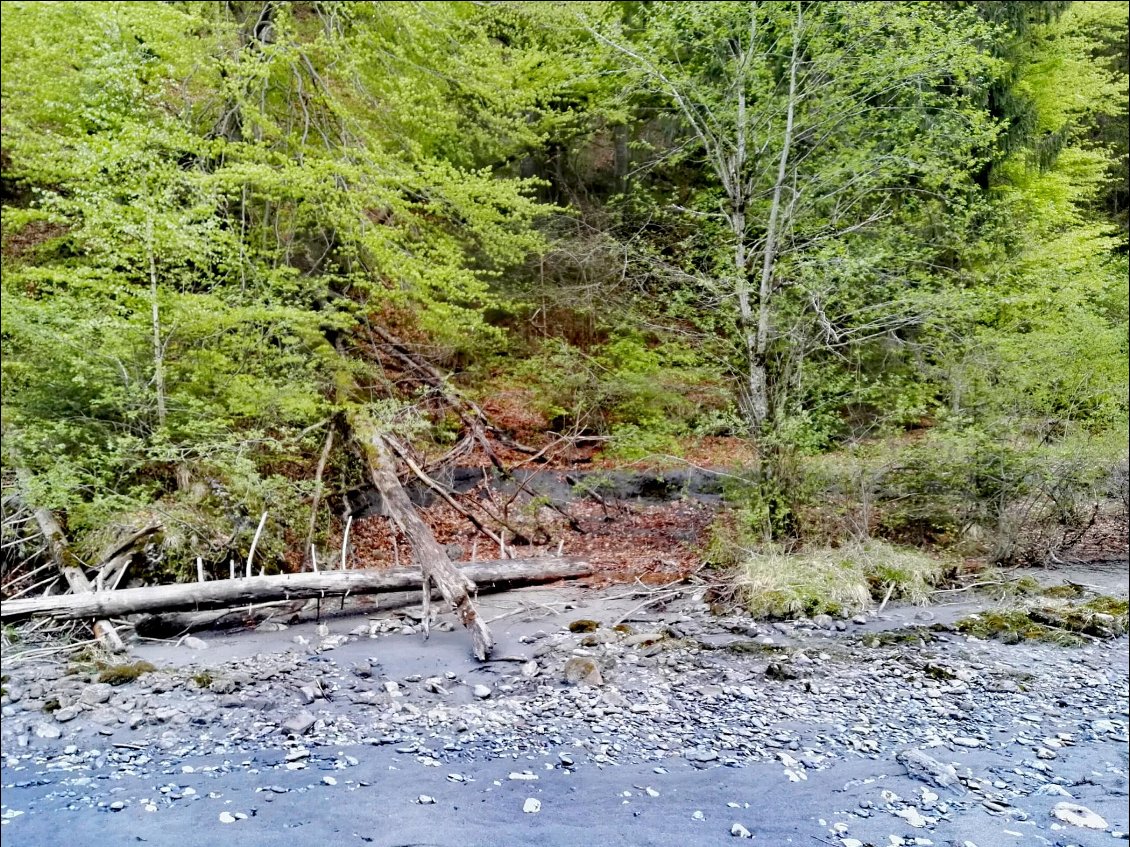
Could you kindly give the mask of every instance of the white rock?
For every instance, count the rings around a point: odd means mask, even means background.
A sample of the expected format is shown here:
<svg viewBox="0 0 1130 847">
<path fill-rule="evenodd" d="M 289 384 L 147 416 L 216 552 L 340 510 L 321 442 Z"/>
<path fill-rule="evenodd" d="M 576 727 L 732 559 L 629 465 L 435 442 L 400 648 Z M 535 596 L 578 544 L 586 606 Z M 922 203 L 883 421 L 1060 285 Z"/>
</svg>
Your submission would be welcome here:
<svg viewBox="0 0 1130 847">
<path fill-rule="evenodd" d="M 187 649 L 196 651 L 208 649 L 208 644 L 201 639 L 189 635 L 182 640 L 181 645 Z"/>
<path fill-rule="evenodd" d="M 491 688 L 485 685 L 479 684 L 474 686 L 473 691 L 474 696 L 479 699 L 486 699 L 491 697 L 492 693 Z"/>
<path fill-rule="evenodd" d="M 843 847 L 864 847 L 863 842 L 857 839 L 853 838 L 842 838 L 841 840 Z"/>
<path fill-rule="evenodd" d="M 1060 802 L 1053 809 L 1052 814 L 1058 819 L 1072 825 L 1084 828 L 1100 830 L 1105 830 L 1109 827 L 1107 821 L 1096 813 L 1085 807 L 1074 803 Z"/>
<path fill-rule="evenodd" d="M 219 814 L 218 818 L 221 823 L 228 824 L 234 823 L 238 820 L 235 816 L 230 813 L 225 811 Z"/>
<path fill-rule="evenodd" d="M 895 811 L 896 815 L 903 818 L 911 826 L 917 828 L 925 827 L 931 820 L 925 817 L 915 808 L 911 807 L 906 808 Z"/>
<path fill-rule="evenodd" d="M 514 781 L 534 781 L 540 779 L 537 775 L 530 771 L 525 771 L 521 772 L 510 772 L 508 779 Z"/>
<path fill-rule="evenodd" d="M 696 821 L 705 821 L 705 816 L 701 810 L 697 810 L 692 813 L 691 818 Z"/>
<path fill-rule="evenodd" d="M 417 799 L 415 803 L 422 805 L 428 805 L 435 804 L 435 798 L 428 795 L 420 794 Z"/>
<path fill-rule="evenodd" d="M 527 814 L 535 814 L 540 812 L 542 804 L 540 800 L 536 798 L 527 798 L 523 805 L 523 812 Z"/>
<path fill-rule="evenodd" d="M 753 836 L 749 830 L 739 822 L 734 822 L 731 827 L 730 832 L 731 836 L 741 838 L 751 839 Z"/>
</svg>

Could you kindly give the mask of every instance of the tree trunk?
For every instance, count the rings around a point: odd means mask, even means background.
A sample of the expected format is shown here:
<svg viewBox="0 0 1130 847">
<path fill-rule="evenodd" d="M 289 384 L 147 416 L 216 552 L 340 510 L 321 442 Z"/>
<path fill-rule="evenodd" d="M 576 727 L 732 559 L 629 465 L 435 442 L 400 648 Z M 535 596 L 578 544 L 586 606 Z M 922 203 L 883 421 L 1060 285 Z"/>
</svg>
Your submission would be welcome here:
<svg viewBox="0 0 1130 847">
<path fill-rule="evenodd" d="M 770 415 L 770 390 L 767 365 L 767 346 L 772 327 L 772 299 L 775 289 L 774 279 L 780 238 L 780 218 L 782 194 L 786 181 L 793 140 L 802 17 L 802 13 L 798 4 L 796 15 L 789 72 L 789 87 L 787 100 L 786 121 L 779 159 L 777 176 L 774 185 L 762 256 L 762 266 L 758 294 L 758 322 L 756 334 L 756 347 L 748 363 L 751 423 L 756 433 L 762 433 Z"/>
<path fill-rule="evenodd" d="M 475 583 L 453 565 L 445 550 L 436 540 L 431 530 L 418 514 L 396 476 L 393 457 L 381 434 L 371 422 L 359 413 L 351 414 L 350 425 L 363 451 L 372 482 L 382 495 L 386 513 L 395 526 L 410 540 L 414 562 L 429 580 L 436 586 L 462 623 L 471 633 L 475 656 L 484 662 L 489 657 L 493 644 L 488 628 L 476 612 L 471 596 L 475 589 Z"/>
<path fill-rule="evenodd" d="M 153 243 L 153 223 L 149 221 L 148 254 L 150 285 L 152 343 L 154 367 L 154 381 L 156 396 L 158 426 L 163 429 L 166 424 L 167 415 L 166 406 L 166 393 L 164 377 L 164 362 L 163 347 L 161 339 L 156 260 Z"/>
<path fill-rule="evenodd" d="M 44 616 L 63 619 L 98 618 L 170 610 L 219 608 L 279 600 L 313 598 L 331 595 L 351 595 L 414 591 L 418 600 L 424 573 L 415 569 L 384 570 L 360 570 L 289 574 L 169 585 L 7 601 L 0 604 L 0 618 L 6 622 L 36 616 Z M 499 590 L 590 575 L 593 569 L 587 560 L 575 558 L 544 557 L 468 564 L 459 569 L 447 562 L 460 584 L 482 585 L 483 590 Z M 445 600 L 451 601 L 437 581 Z"/>
</svg>

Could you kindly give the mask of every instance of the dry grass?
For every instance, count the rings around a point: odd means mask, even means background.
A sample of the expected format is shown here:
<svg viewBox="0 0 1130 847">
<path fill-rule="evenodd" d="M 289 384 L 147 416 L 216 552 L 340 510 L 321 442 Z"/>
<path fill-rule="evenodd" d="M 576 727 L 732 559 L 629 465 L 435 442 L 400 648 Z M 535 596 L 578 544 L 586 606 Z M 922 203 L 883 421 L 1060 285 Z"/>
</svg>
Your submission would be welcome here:
<svg viewBox="0 0 1130 847">
<path fill-rule="evenodd" d="M 931 590 L 942 578 L 946 563 L 920 552 L 874 541 L 861 544 L 791 553 L 776 549 L 752 553 L 734 568 L 732 577 L 749 613 L 759 617 L 787 617 L 822 614 L 847 616 L 861 612 L 884 598 L 889 590 L 891 598 L 917 603 L 926 602 Z"/>
</svg>

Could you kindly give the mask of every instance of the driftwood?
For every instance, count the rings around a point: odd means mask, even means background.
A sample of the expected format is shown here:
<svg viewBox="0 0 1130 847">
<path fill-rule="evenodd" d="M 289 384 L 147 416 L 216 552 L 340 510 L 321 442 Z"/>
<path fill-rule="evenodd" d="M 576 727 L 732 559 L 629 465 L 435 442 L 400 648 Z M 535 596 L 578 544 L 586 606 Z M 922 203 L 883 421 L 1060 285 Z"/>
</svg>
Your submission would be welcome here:
<svg viewBox="0 0 1130 847">
<path fill-rule="evenodd" d="M 372 482 L 382 496 L 386 513 L 396 527 L 410 540 L 414 562 L 422 573 L 419 583 L 426 592 L 430 582 L 438 589 L 471 635 L 474 653 L 483 662 L 489 657 L 493 644 L 489 629 L 477 613 L 471 597 L 477 586 L 467 571 L 460 571 L 451 561 L 444 547 L 437 542 L 431 530 L 418 514 L 398 479 L 392 455 L 382 435 L 368 419 L 359 414 L 353 416 L 350 424 L 364 454 Z"/>
<path fill-rule="evenodd" d="M 289 574 L 170 585 L 14 600 L 0 603 L 0 619 L 6 622 L 36 616 L 44 616 L 62 619 L 107 618 L 146 612 L 230 607 L 271 601 L 342 595 L 374 594 L 414 590 L 418 599 L 424 573 L 416 569 L 391 570 L 360 570 Z M 593 567 L 586 559 L 543 557 L 467 564 L 459 568 L 448 562 L 461 581 L 472 582 L 482 590 L 499 590 L 590 575 Z"/>
<path fill-rule="evenodd" d="M 46 541 L 50 556 L 55 565 L 66 581 L 74 595 L 92 596 L 94 588 L 82 570 L 80 564 L 72 552 L 64 532 L 50 510 L 40 506 L 32 511 L 37 523 Z M 116 629 L 105 616 L 99 616 L 93 627 L 95 638 L 113 652 L 126 652 L 126 647 Z"/>
<path fill-rule="evenodd" d="M 158 522 L 140 529 L 112 545 L 102 556 L 102 562 L 98 567 L 96 582 L 98 590 L 117 588 L 135 554 L 149 538 L 162 530 L 163 526 Z"/>
</svg>

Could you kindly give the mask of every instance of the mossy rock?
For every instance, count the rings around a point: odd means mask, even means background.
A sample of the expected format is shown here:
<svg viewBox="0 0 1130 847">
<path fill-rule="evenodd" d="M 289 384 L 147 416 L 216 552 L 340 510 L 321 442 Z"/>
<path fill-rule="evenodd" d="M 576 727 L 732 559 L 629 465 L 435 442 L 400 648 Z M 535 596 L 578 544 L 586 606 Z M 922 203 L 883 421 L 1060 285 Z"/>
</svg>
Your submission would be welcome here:
<svg viewBox="0 0 1130 847">
<path fill-rule="evenodd" d="M 199 688 L 204 689 L 208 688 L 214 680 L 214 678 L 212 674 L 206 671 L 202 671 L 193 675 L 192 680 Z"/>
<path fill-rule="evenodd" d="M 603 678 L 599 666 L 589 657 L 572 657 L 565 664 L 563 674 L 565 681 L 574 685 L 582 685 L 599 686 L 603 684 Z"/>
<path fill-rule="evenodd" d="M 156 667 L 148 661 L 140 660 L 131 663 L 107 666 L 98 674 L 97 681 L 101 683 L 108 683 L 115 686 L 132 682 L 144 674 L 156 671 Z"/>
<path fill-rule="evenodd" d="M 591 633 L 598 629 L 600 625 L 597 621 L 589 619 L 579 619 L 570 623 L 568 627 L 569 631 L 573 633 Z"/>
<path fill-rule="evenodd" d="M 959 631 L 981 638 L 993 638 L 1012 644 L 1027 640 L 1034 640 L 1066 646 L 1076 646 L 1086 642 L 1084 636 L 1107 639 L 1126 634 L 1128 623 L 1128 600 L 1104 595 L 1082 603 L 1046 603 L 1013 609 L 988 611 L 962 619 L 957 624 Z M 1074 592 L 1076 587 L 1068 585 L 1070 589 Z"/>
<path fill-rule="evenodd" d="M 1030 576 L 1025 576 L 1018 579 L 1010 585 L 1015 594 L 1027 596 L 1035 595 L 1041 593 L 1043 589 L 1039 581 Z"/>
<path fill-rule="evenodd" d="M 1125 626 L 1130 612 L 1130 602 L 1126 599 L 1103 595 L 1082 604 L 1083 608 L 1095 613 L 1108 614 L 1122 619 Z"/>
</svg>

